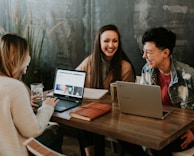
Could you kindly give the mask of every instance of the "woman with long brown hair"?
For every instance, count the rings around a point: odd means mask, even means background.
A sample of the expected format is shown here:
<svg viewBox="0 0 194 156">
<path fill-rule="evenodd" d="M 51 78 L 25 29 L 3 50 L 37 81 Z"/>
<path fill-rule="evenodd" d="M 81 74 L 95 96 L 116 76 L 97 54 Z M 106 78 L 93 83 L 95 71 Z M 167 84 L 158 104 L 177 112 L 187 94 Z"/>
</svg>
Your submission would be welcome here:
<svg viewBox="0 0 194 156">
<path fill-rule="evenodd" d="M 122 81 L 135 82 L 135 78 L 136 78 L 134 69 L 132 64 L 130 60 L 124 52 L 122 48 L 121 39 L 118 29 L 115 25 L 106 25 L 101 27 L 97 33 L 94 44 L 93 52 L 75 69 L 80 70 L 87 71 L 86 80 L 86 87 L 90 88 L 94 88 L 109 89 L 111 83 L 119 80 Z M 82 156 L 94 156 L 96 152 L 95 153 L 95 148 L 94 143 L 95 137 L 98 137 L 98 135 L 90 132 L 83 131 L 79 131 L 79 135 L 78 135 L 82 152 Z M 130 144 L 129 151 L 130 155 L 139 155 L 143 156 L 145 154 L 142 147 L 134 144 Z M 124 143 L 120 140 L 121 145 Z M 83 154 L 83 147 L 85 152 Z M 125 147 L 121 149 L 125 150 Z M 101 152 L 99 155 L 103 155 Z"/>
</svg>

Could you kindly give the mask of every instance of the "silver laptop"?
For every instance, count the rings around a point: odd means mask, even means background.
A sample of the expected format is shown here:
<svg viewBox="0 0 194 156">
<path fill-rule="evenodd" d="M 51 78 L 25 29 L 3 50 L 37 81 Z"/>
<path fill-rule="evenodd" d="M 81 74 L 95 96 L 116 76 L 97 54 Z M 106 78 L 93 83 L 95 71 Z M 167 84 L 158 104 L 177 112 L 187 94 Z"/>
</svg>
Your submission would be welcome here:
<svg viewBox="0 0 194 156">
<path fill-rule="evenodd" d="M 55 111 L 61 112 L 77 106 L 81 104 L 83 98 L 84 92 L 84 87 L 85 83 L 86 73 L 85 71 L 80 71 L 63 69 L 57 68 L 56 70 L 54 84 L 53 96 L 58 98 L 60 100 L 55 107 Z"/>
<path fill-rule="evenodd" d="M 118 101 L 120 106 L 120 110 L 121 112 L 130 114 L 137 115 L 154 118 L 161 119 L 163 119 L 167 117 L 172 111 L 173 110 L 164 110 L 162 106 L 161 93 L 160 87 L 156 85 L 146 85 L 129 82 L 119 81 L 117 81 L 117 89 Z"/>
</svg>

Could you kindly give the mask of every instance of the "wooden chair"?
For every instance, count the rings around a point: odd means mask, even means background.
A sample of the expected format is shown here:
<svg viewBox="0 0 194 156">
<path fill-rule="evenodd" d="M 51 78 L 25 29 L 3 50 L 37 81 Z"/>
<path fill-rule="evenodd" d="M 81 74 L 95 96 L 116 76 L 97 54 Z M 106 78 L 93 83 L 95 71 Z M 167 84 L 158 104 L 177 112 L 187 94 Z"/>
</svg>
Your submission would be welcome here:
<svg viewBox="0 0 194 156">
<path fill-rule="evenodd" d="M 24 143 L 24 144 L 26 147 L 28 151 L 29 155 L 30 156 L 66 156 L 62 154 L 54 151 L 51 149 L 45 146 L 39 142 L 35 139 L 31 137 L 32 138 L 27 139 Z"/>
</svg>

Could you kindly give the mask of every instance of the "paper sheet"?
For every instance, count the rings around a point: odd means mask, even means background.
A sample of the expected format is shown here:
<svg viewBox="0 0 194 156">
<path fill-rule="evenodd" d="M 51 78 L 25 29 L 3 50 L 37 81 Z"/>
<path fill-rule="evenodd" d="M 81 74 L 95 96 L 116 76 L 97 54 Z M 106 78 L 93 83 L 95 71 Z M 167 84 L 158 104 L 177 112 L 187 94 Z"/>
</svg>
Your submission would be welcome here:
<svg viewBox="0 0 194 156">
<path fill-rule="evenodd" d="M 84 96 L 82 96 L 86 99 L 99 99 L 103 97 L 108 91 L 109 90 L 104 89 L 100 89 L 88 88 L 84 88 Z"/>
</svg>

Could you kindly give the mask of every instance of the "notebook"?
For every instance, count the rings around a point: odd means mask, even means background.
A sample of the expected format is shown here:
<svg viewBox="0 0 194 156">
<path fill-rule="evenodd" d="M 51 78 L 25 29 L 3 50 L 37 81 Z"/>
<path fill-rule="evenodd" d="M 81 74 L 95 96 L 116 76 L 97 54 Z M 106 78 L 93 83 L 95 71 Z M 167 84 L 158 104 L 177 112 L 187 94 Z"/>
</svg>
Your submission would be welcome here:
<svg viewBox="0 0 194 156">
<path fill-rule="evenodd" d="M 172 111 L 172 109 L 166 110 L 164 110 L 162 106 L 161 93 L 160 87 L 156 85 L 146 85 L 129 82 L 119 81 L 117 81 L 117 89 L 118 101 L 120 106 L 120 110 L 121 112 L 130 114 L 137 115 L 154 118 L 161 119 L 165 119 Z"/>
<path fill-rule="evenodd" d="M 55 111 L 61 112 L 77 106 L 81 104 L 83 98 L 85 81 L 86 76 L 86 72 L 84 71 L 69 70 L 65 69 L 57 68 L 56 70 L 54 82 L 53 92 L 53 96 L 58 98 L 59 99 L 60 99 L 56 106 L 55 107 Z"/>
<path fill-rule="evenodd" d="M 93 100 L 97 99 L 101 99 L 104 95 L 108 93 L 108 90 L 106 89 L 101 89 L 89 88 L 85 88 L 84 90 L 84 94 L 83 98 L 88 99 L 95 99 Z"/>
</svg>

